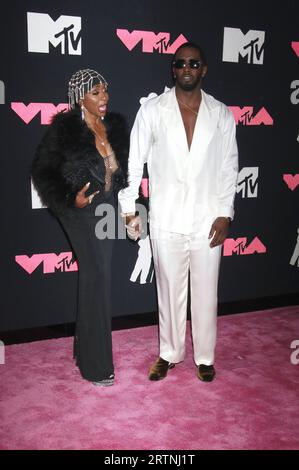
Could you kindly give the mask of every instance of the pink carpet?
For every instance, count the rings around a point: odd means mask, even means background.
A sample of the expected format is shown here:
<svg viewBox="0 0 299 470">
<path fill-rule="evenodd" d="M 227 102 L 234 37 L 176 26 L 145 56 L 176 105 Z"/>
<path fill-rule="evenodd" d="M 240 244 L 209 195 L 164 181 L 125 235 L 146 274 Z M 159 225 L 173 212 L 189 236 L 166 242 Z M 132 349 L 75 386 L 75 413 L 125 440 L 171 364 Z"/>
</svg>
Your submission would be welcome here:
<svg viewBox="0 0 299 470">
<path fill-rule="evenodd" d="M 148 367 L 157 355 L 157 326 L 113 332 L 116 381 L 114 387 L 104 388 L 95 387 L 81 379 L 72 359 L 72 338 L 56 339 L 6 347 L 6 365 L 0 365 L 1 382 L 0 387 L 0 449 L 76 449 L 135 450 L 258 449 L 299 449 L 299 408 L 298 403 L 299 365 L 291 365 L 291 342 L 299 339 L 299 306 L 265 311 L 220 317 L 219 322 L 216 368 L 217 376 L 213 383 L 202 383 L 196 377 L 196 371 L 192 358 L 191 342 L 188 328 L 186 360 L 168 373 L 168 377 L 160 382 L 150 382 L 147 378 Z"/>
</svg>

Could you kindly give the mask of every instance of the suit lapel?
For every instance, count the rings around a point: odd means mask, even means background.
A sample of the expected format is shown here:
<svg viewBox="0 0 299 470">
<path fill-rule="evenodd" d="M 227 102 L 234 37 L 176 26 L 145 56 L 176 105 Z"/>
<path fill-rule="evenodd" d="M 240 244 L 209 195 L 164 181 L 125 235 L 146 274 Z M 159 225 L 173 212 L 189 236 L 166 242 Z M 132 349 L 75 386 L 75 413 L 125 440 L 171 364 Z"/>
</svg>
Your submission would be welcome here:
<svg viewBox="0 0 299 470">
<path fill-rule="evenodd" d="M 183 122 L 175 94 L 175 89 L 174 87 L 164 95 L 161 100 L 160 105 L 160 110 L 162 119 L 167 133 L 173 144 L 175 148 L 179 149 L 180 154 L 184 155 L 188 151 L 188 146 L 187 139 Z"/>
<path fill-rule="evenodd" d="M 212 101 L 202 90 L 202 101 L 200 107 L 198 116 L 196 122 L 191 146 L 190 151 L 191 156 L 198 158 L 200 154 L 203 156 L 205 154 L 209 144 L 217 128 L 219 111 L 219 106 L 214 105 L 218 102 Z"/>
<path fill-rule="evenodd" d="M 219 107 L 218 102 L 208 95 L 202 90 L 202 100 L 196 122 L 191 146 L 189 152 L 187 138 L 182 118 L 175 94 L 175 88 L 173 87 L 170 91 L 166 93 L 161 101 L 161 114 L 168 133 L 170 134 L 176 148 L 180 149 L 180 150 L 185 157 L 186 152 L 192 156 L 198 159 L 199 156 L 204 155 L 211 140 L 217 128 L 219 112 Z"/>
</svg>

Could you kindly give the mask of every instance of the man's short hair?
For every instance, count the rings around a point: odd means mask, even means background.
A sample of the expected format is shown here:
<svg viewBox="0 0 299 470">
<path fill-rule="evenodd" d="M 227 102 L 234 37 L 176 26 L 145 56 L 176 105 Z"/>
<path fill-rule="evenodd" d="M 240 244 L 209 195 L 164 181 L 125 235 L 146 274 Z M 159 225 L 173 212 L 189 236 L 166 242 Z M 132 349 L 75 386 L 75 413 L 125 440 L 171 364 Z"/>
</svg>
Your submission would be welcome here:
<svg viewBox="0 0 299 470">
<path fill-rule="evenodd" d="M 204 65 L 207 65 L 207 60 L 206 55 L 202 49 L 199 45 L 193 42 L 188 42 L 184 43 L 180 46 L 179 46 L 175 52 L 173 59 L 175 59 L 178 52 L 184 48 L 191 48 L 196 49 L 199 53 L 202 61 Z"/>
</svg>

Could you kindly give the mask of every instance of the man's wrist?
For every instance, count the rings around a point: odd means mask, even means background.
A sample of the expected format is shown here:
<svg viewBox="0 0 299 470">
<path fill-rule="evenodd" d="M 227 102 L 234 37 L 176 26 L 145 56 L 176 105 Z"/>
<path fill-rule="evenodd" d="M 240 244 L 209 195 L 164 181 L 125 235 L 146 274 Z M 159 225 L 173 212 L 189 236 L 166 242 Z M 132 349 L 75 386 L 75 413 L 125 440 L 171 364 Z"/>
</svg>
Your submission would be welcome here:
<svg viewBox="0 0 299 470">
<path fill-rule="evenodd" d="M 219 218 L 221 218 L 226 219 L 230 224 L 232 219 L 230 218 L 232 217 L 226 216 L 219 216 Z"/>
<path fill-rule="evenodd" d="M 127 213 L 121 213 L 121 216 L 124 220 L 125 225 L 128 225 L 131 221 L 133 219 L 136 217 L 136 212 L 131 212 Z"/>
<path fill-rule="evenodd" d="M 131 212 L 125 213 L 121 212 L 123 213 L 120 213 L 121 217 L 124 218 L 128 217 L 129 216 L 135 216 L 135 212 Z"/>
</svg>

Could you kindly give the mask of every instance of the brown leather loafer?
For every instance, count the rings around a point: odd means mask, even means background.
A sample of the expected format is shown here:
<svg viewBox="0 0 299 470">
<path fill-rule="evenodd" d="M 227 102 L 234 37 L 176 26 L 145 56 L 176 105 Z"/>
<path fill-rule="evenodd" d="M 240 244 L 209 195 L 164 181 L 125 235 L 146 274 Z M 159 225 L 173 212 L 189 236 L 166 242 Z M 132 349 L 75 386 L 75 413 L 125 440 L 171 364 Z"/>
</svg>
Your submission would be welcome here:
<svg viewBox="0 0 299 470">
<path fill-rule="evenodd" d="M 207 382 L 211 382 L 214 378 L 216 373 L 215 369 L 213 365 L 209 365 L 209 366 L 202 364 L 201 363 L 198 367 L 197 376 L 201 381 Z"/>
<path fill-rule="evenodd" d="M 159 357 L 151 367 L 149 371 L 149 377 L 148 375 L 149 380 L 155 381 L 163 379 L 167 376 L 168 370 L 174 368 L 176 364 L 173 364 Z"/>
</svg>

